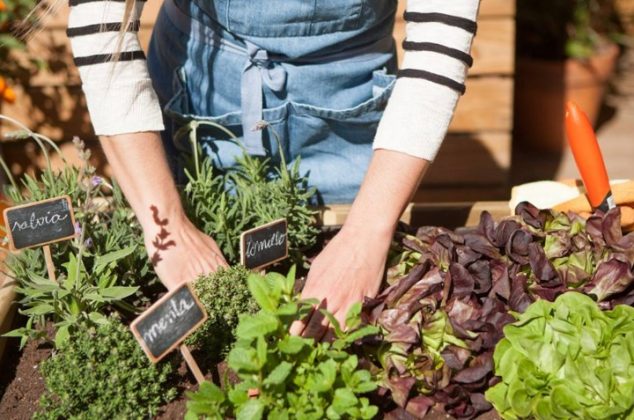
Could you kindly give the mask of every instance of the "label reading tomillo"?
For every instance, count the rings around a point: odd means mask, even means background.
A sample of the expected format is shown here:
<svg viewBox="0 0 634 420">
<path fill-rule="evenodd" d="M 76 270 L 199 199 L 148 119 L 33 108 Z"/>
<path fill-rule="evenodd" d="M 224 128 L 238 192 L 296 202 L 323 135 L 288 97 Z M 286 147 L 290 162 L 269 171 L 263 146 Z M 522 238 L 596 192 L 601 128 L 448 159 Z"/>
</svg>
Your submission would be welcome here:
<svg viewBox="0 0 634 420">
<path fill-rule="evenodd" d="M 287 223 L 286 219 L 280 219 L 249 230 L 242 233 L 240 240 L 241 262 L 246 268 L 253 269 L 261 268 L 288 257 L 288 236 Z"/>
</svg>

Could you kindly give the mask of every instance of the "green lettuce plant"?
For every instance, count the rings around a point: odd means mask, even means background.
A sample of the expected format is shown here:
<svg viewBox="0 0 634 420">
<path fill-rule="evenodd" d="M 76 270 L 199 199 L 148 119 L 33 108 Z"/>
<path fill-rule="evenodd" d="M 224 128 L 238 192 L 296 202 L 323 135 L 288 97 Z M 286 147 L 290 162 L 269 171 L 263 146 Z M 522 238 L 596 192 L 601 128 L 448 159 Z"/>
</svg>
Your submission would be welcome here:
<svg viewBox="0 0 634 420">
<path fill-rule="evenodd" d="M 154 366 L 149 360 L 128 329 L 117 320 L 110 317 L 102 326 L 80 329 L 75 336 L 41 365 L 41 372 L 48 391 L 41 397 L 39 410 L 33 418 L 50 420 L 67 419 L 146 419 L 155 415 L 160 407 L 171 400 L 176 396 L 176 390 L 168 384 L 174 369 L 171 363 L 163 361 Z"/>
<path fill-rule="evenodd" d="M 634 417 L 634 307 L 619 305 L 610 311 L 602 311 L 590 297 L 572 291 L 562 295 L 553 303 L 542 300 L 537 301 L 529 306 L 525 313 L 518 316 L 517 322 L 504 327 L 505 338 L 498 343 L 494 355 L 495 371 L 502 381 L 486 392 L 486 396 L 504 419 L 530 418 L 545 419 L 591 418 L 630 419 Z"/>
<path fill-rule="evenodd" d="M 248 279 L 249 290 L 262 309 L 257 315 L 243 315 L 237 328 L 237 343 L 228 355 L 228 364 L 241 380 L 238 384 L 227 384 L 224 390 L 209 382 L 203 383 L 197 393 L 188 393 L 187 413 L 186 419 L 208 418 L 219 419 L 234 417 L 238 419 L 260 419 L 264 418 L 285 419 L 297 418 L 308 419 L 373 418 L 379 410 L 362 395 L 375 390 L 378 386 L 369 371 L 360 368 L 358 357 L 349 352 L 355 342 L 378 332 L 376 327 L 362 326 L 360 319 L 360 305 L 355 305 L 348 315 L 346 323 L 348 330 L 344 332 L 334 317 L 326 311 L 321 311 L 331 322 L 336 336 L 333 342 L 317 342 L 313 339 L 290 335 L 289 328 L 294 321 L 301 319 L 312 310 L 315 301 L 301 301 L 293 292 L 295 273 L 293 268 L 286 277 L 277 273 L 269 273 L 265 277 L 253 274 Z"/>
</svg>

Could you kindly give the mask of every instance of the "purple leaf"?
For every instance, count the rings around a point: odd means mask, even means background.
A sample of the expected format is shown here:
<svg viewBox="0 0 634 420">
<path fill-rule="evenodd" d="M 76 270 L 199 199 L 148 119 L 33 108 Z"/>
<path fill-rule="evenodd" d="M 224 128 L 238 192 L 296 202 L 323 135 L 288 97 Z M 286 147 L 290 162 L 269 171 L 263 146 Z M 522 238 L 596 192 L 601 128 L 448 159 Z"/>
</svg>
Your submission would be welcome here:
<svg viewBox="0 0 634 420">
<path fill-rule="evenodd" d="M 498 249 L 492 244 L 484 236 L 477 234 L 465 234 L 465 244 L 470 247 L 474 251 L 493 259 L 500 259 L 501 257 Z"/>
<path fill-rule="evenodd" d="M 385 302 L 389 307 L 394 303 L 409 290 L 410 287 L 420 280 L 429 269 L 431 264 L 429 260 L 425 260 L 423 263 L 416 266 L 403 278 L 398 281 L 392 286 L 385 290 L 378 298 L 385 296 Z"/>
<path fill-rule="evenodd" d="M 545 224 L 546 218 L 545 214 L 536 207 L 528 202 L 522 202 L 517 205 L 515 210 L 515 214 L 521 217 L 524 222 L 529 225 L 535 228 L 539 229 L 543 229 Z"/>
<path fill-rule="evenodd" d="M 480 260 L 475 262 L 468 267 L 468 270 L 472 275 L 475 281 L 475 285 L 474 290 L 477 294 L 485 294 L 489 292 L 491 288 L 492 284 L 492 278 L 490 266 L 489 262 L 484 260 Z"/>
<path fill-rule="evenodd" d="M 492 281 L 493 285 L 491 290 L 489 294 L 489 298 L 491 299 L 497 296 L 507 301 L 509 300 L 511 293 L 511 284 L 506 266 L 506 265 L 500 262 L 492 261 L 490 264 L 492 275 Z"/>
<path fill-rule="evenodd" d="M 397 404 L 402 407 L 406 407 L 409 397 L 411 391 L 413 387 L 416 382 L 416 379 L 412 377 L 393 377 L 389 379 L 389 380 L 387 385 L 391 391 L 393 400 Z"/>
<path fill-rule="evenodd" d="M 469 296 L 474 291 L 475 281 L 473 277 L 465 267 L 455 263 L 452 263 L 449 268 L 451 287 L 451 296 L 458 298 Z"/>
<path fill-rule="evenodd" d="M 630 268 L 629 263 L 614 258 L 606 262 L 601 263 L 598 267 L 591 281 L 585 289 L 590 291 L 588 292 L 597 296 L 599 302 L 612 295 L 617 294 L 627 289 L 633 283 L 634 276 Z"/>
<path fill-rule="evenodd" d="M 492 372 L 493 364 L 492 352 L 488 351 L 476 357 L 469 365 L 469 367 L 461 371 L 453 377 L 453 381 L 460 383 L 471 383 L 479 381 L 486 377 L 490 373 Z"/>
<path fill-rule="evenodd" d="M 515 262 L 521 264 L 529 264 L 529 245 L 533 240 L 533 236 L 529 232 L 519 229 L 513 232 L 505 246 L 505 253 Z"/>
<path fill-rule="evenodd" d="M 420 335 L 418 331 L 410 325 L 406 324 L 401 324 L 403 325 L 399 325 L 386 336 L 384 340 L 388 342 L 398 342 L 410 344 L 416 344 L 420 342 Z"/>
<path fill-rule="evenodd" d="M 518 274 L 513 276 L 511 282 L 511 295 L 509 299 L 509 306 L 511 310 L 518 312 L 523 313 L 526 309 L 532 302 L 531 298 L 526 291 L 526 284 L 527 282 L 525 274 Z"/>
<path fill-rule="evenodd" d="M 521 225 L 515 221 L 506 219 L 500 222 L 496 230 L 495 241 L 492 241 L 495 245 L 501 248 L 504 248 L 511 237 L 515 232 L 521 229 Z"/>
<path fill-rule="evenodd" d="M 546 256 L 543 248 L 537 243 L 531 243 L 529 246 L 529 251 L 530 265 L 533 273 L 539 282 L 546 282 L 558 278 L 557 272 L 556 271 Z"/>
<path fill-rule="evenodd" d="M 421 418 L 425 416 L 429 410 L 435 403 L 433 399 L 429 397 L 420 395 L 413 398 L 408 401 L 406 407 L 406 411 L 413 415 L 417 418 Z"/>
<path fill-rule="evenodd" d="M 481 258 L 481 254 L 477 253 L 467 246 L 456 246 L 455 250 L 458 264 L 466 266 L 476 261 Z"/>
</svg>

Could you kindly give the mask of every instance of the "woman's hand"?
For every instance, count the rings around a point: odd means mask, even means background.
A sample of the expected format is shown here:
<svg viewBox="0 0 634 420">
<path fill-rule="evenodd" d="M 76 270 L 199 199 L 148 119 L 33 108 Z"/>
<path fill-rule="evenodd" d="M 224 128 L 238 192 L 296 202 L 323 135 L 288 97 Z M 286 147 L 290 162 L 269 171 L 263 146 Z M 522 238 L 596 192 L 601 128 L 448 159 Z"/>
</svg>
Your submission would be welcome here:
<svg viewBox="0 0 634 420">
<path fill-rule="evenodd" d="M 385 269 L 387 255 L 392 235 L 387 232 L 382 234 L 368 229 L 360 229 L 344 226 L 340 232 L 332 239 L 314 261 L 309 272 L 302 294 L 302 298 L 317 298 L 321 303 L 320 307 L 325 307 L 330 311 L 343 327 L 349 309 L 354 303 L 363 301 L 364 297 L 368 296 L 372 297 L 376 296 L 382 281 Z M 327 333 L 329 321 L 318 311 L 314 311 L 308 319 L 294 324 L 291 329 L 291 334 L 313 337 L 320 339 L 325 336 L 328 340 L 331 334 Z"/>
<path fill-rule="evenodd" d="M 186 217 L 172 175 L 168 166 L 161 138 L 157 132 L 140 132 L 100 138 L 102 147 L 112 168 L 113 173 L 124 193 L 143 229 L 146 248 L 158 276 L 168 289 L 172 289 L 184 282 L 191 281 L 200 275 L 210 273 L 227 264 L 214 240 L 197 229 Z"/>
<path fill-rule="evenodd" d="M 332 312 L 343 328 L 346 315 L 350 306 L 357 302 L 361 302 L 365 296 L 374 297 L 378 292 L 384 272 L 389 246 L 399 218 L 413 195 L 428 165 L 428 161 L 399 152 L 379 149 L 374 152 L 368 171 L 342 230 L 324 249 L 315 260 L 309 272 L 306 284 L 302 293 L 302 298 L 317 298 L 321 303 L 319 308 L 325 308 Z M 306 319 L 293 324 L 290 330 L 292 334 L 322 338 L 328 329 L 328 322 L 318 310 L 314 310 Z"/>
<path fill-rule="evenodd" d="M 144 236 L 146 248 L 150 259 L 158 276 L 162 282 L 169 290 L 173 290 L 181 284 L 195 279 L 199 276 L 215 272 L 219 267 L 227 267 L 228 265 L 215 241 L 210 237 L 197 229 L 184 215 L 177 215 L 171 221 L 168 217 L 162 218 L 155 206 L 152 210 L 153 220 L 156 225 L 152 228 L 147 228 Z"/>
</svg>

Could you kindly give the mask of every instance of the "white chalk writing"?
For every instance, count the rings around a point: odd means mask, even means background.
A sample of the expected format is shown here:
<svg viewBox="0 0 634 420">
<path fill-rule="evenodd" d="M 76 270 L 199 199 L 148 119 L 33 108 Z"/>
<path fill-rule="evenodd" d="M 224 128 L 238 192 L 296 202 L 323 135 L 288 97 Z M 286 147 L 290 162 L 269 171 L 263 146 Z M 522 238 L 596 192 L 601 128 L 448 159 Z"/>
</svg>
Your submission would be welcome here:
<svg viewBox="0 0 634 420">
<path fill-rule="evenodd" d="M 49 212 L 44 216 L 37 217 L 33 211 L 30 216 L 27 220 L 21 221 L 15 221 L 11 227 L 12 232 L 27 230 L 35 230 L 42 227 L 57 224 L 69 218 L 69 214 L 59 215 L 61 214 L 53 214 L 51 217 Z"/>
<path fill-rule="evenodd" d="M 248 238 L 248 241 L 246 247 L 246 257 L 254 257 L 258 253 L 272 248 L 281 246 L 285 244 L 286 233 L 274 232 L 268 238 L 260 240 L 253 240 L 252 238 Z"/>
<path fill-rule="evenodd" d="M 143 333 L 143 338 L 148 343 L 152 343 L 172 325 L 185 315 L 189 310 L 195 306 L 195 301 L 184 299 L 180 299 L 179 304 L 172 300 L 169 303 L 169 311 L 150 326 L 147 332 Z"/>
</svg>

